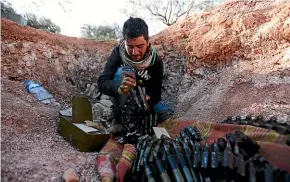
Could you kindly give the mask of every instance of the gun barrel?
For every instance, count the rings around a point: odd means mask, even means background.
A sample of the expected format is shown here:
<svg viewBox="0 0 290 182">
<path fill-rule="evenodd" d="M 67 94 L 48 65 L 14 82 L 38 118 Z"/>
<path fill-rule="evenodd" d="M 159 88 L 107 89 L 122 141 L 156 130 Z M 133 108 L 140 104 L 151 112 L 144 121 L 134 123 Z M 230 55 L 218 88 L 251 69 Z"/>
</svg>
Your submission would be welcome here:
<svg viewBox="0 0 290 182">
<path fill-rule="evenodd" d="M 131 94 L 132 94 L 135 101 L 139 108 L 142 109 L 142 107 L 136 94 L 136 91 L 132 89 L 130 89 Z"/>
<path fill-rule="evenodd" d="M 141 99 L 143 103 L 144 109 L 145 111 L 147 109 L 146 100 L 146 98 L 144 97 L 146 97 L 143 92 L 142 88 L 139 86 L 137 86 Z"/>
</svg>

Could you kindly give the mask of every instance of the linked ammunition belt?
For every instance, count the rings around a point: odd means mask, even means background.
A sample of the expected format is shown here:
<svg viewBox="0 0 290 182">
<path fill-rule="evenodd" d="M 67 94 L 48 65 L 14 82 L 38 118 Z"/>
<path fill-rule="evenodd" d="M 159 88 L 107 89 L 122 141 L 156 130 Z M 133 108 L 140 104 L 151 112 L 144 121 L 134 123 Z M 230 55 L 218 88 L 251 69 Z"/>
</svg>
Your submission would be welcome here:
<svg viewBox="0 0 290 182">
<path fill-rule="evenodd" d="M 210 145 L 206 141 L 202 141 L 201 135 L 197 128 L 189 126 L 180 132 L 180 136 L 178 136 L 174 139 L 170 139 L 164 135 L 159 139 L 147 135 L 139 138 L 136 148 L 136 157 L 128 181 L 141 181 L 145 176 L 145 181 L 153 182 L 157 181 L 168 182 L 172 181 L 181 182 L 185 181 L 190 182 L 219 182 L 223 181 L 252 182 L 257 182 L 261 181 L 266 182 L 290 182 L 290 175 L 284 170 L 271 165 L 266 159 L 258 154 L 259 146 L 257 143 L 240 131 L 226 134 L 226 138 L 219 138 Z"/>
<path fill-rule="evenodd" d="M 279 122 L 278 122 L 276 117 L 272 117 L 267 120 L 266 121 L 262 115 L 258 115 L 257 117 L 251 115 L 247 115 L 246 117 L 237 116 L 233 118 L 232 116 L 227 117 L 224 121 L 220 122 L 221 123 L 225 124 L 242 125 L 249 125 L 257 127 L 261 127 L 267 129 L 275 130 L 278 133 L 283 135 L 287 135 L 290 134 L 290 127 L 289 123 L 283 122 L 285 123 Z M 286 144 L 290 146 L 290 137 L 289 137 L 286 142 Z"/>
</svg>

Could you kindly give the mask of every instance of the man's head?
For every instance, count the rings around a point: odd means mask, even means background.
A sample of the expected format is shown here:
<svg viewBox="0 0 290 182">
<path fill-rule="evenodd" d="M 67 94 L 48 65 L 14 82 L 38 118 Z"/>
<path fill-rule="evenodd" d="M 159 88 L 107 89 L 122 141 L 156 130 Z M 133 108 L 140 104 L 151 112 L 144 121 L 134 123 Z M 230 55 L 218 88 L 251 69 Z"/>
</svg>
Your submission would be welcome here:
<svg viewBox="0 0 290 182">
<path fill-rule="evenodd" d="M 146 52 L 147 48 L 149 45 L 149 38 L 148 27 L 144 20 L 140 18 L 135 18 L 131 17 L 124 23 L 123 28 L 123 37 L 125 41 L 125 44 L 126 50 L 129 55 L 133 61 L 137 62 L 141 61 Z"/>
</svg>

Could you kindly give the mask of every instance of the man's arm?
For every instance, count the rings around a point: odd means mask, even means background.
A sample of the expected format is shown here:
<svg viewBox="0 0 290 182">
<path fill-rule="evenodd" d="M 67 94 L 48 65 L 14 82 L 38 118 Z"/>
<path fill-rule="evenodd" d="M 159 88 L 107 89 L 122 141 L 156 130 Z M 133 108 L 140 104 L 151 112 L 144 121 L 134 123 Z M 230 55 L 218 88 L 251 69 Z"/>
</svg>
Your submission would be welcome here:
<svg viewBox="0 0 290 182">
<path fill-rule="evenodd" d="M 156 70 L 153 70 L 156 72 L 156 76 L 155 74 L 154 77 L 152 81 L 152 85 L 150 85 L 150 89 L 148 91 L 149 97 L 150 95 L 149 105 L 152 107 L 156 104 L 161 100 L 161 93 L 162 89 L 163 75 L 164 69 L 163 65 L 163 61 L 158 57 L 155 59 L 157 59 L 155 63 L 156 65 Z"/>
<path fill-rule="evenodd" d="M 120 85 L 120 83 L 115 83 L 114 80 L 114 76 L 118 68 L 121 64 L 121 57 L 119 56 L 118 49 L 119 48 L 115 47 L 112 52 L 107 61 L 103 72 L 98 79 L 98 87 L 101 93 L 111 96 L 119 95 L 118 94 L 118 89 Z"/>
</svg>

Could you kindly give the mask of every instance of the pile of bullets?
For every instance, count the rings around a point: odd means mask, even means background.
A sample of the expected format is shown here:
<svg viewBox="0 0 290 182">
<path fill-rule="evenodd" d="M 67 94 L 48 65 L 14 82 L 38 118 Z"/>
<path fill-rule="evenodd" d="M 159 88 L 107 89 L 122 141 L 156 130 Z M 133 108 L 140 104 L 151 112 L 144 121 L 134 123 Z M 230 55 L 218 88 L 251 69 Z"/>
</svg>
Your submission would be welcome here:
<svg viewBox="0 0 290 182">
<path fill-rule="evenodd" d="M 263 116 L 261 115 L 254 117 L 252 115 L 248 115 L 244 118 L 240 117 L 242 116 L 237 116 L 234 118 L 231 116 L 228 117 L 223 121 L 221 123 L 233 124 L 240 125 L 250 125 L 263 128 L 275 130 L 276 132 L 284 135 L 289 134 L 290 134 L 290 125 L 286 123 L 277 122 L 277 118 L 273 116 L 269 120 L 265 120 Z"/>
<path fill-rule="evenodd" d="M 266 121 L 262 115 L 257 115 L 259 116 L 255 117 L 251 115 L 247 115 L 246 117 L 237 116 L 234 118 L 231 116 L 227 117 L 224 121 L 220 122 L 221 123 L 239 125 L 251 125 L 256 127 L 260 127 L 268 129 L 274 130 L 278 133 L 284 135 L 290 134 L 290 124 L 285 122 L 284 123 L 280 122 L 278 122 L 276 117 L 274 116 L 271 117 L 267 120 Z M 290 147 L 290 136 L 286 142 Z"/>
<path fill-rule="evenodd" d="M 145 135 L 153 135 L 153 127 L 155 127 L 158 123 L 158 117 L 153 110 L 148 110 L 148 107 L 146 99 L 146 89 L 140 85 L 138 85 L 135 90 L 133 89 L 129 92 L 131 92 L 131 96 L 128 100 L 123 109 L 122 112 L 121 122 L 123 126 L 123 130 L 120 135 L 121 139 L 117 141 L 120 143 L 127 143 L 136 144 L 138 140 L 139 137 Z"/>
<path fill-rule="evenodd" d="M 147 105 L 146 93 L 146 89 L 143 85 L 143 87 L 139 85 L 137 87 L 136 85 L 137 91 L 133 89 L 130 90 L 130 92 L 135 102 L 139 109 L 146 111 L 148 106 Z"/>
<path fill-rule="evenodd" d="M 243 133 L 239 131 L 231 134 L 227 134 L 226 138 L 219 138 L 210 145 L 206 141 L 202 141 L 202 137 L 196 127 L 189 126 L 180 132 L 180 136 L 178 136 L 174 139 L 169 138 L 164 135 L 159 139 L 148 136 L 143 136 L 139 138 L 136 149 L 136 158 L 133 164 L 129 181 L 146 181 L 153 182 L 157 181 L 168 182 L 172 181 L 181 182 L 208 182 L 212 181 L 216 182 L 223 181 L 244 181 L 256 182 L 260 181 L 273 182 L 277 181 L 286 182 L 290 181 L 290 176 L 286 171 L 272 166 L 262 157 L 257 154 L 259 147 L 257 143 L 253 141 Z"/>
<path fill-rule="evenodd" d="M 125 127 L 128 131 L 126 132 L 135 131 L 141 135 L 147 135 L 145 134 L 152 135 L 153 131 L 152 127 L 156 127 L 158 120 L 157 114 L 147 109 L 148 108 L 146 98 L 146 91 L 145 87 L 137 86 L 137 91 L 136 91 L 132 89 L 131 92 L 131 97 L 126 104 L 122 114 L 122 122 L 127 127 Z"/>
<path fill-rule="evenodd" d="M 142 115 L 144 116 L 139 115 L 131 117 L 128 123 L 124 124 L 124 128 L 122 132 L 122 139 L 117 142 L 121 143 L 128 143 L 135 144 L 138 142 L 138 138 L 145 135 L 151 136 L 154 134 L 153 127 L 155 127 L 157 124 L 157 115 L 155 115 L 148 113 L 148 115 Z M 136 119 L 131 119 L 134 118 Z"/>
</svg>

